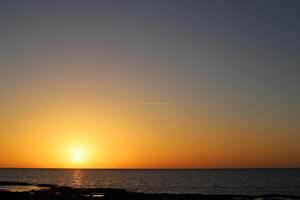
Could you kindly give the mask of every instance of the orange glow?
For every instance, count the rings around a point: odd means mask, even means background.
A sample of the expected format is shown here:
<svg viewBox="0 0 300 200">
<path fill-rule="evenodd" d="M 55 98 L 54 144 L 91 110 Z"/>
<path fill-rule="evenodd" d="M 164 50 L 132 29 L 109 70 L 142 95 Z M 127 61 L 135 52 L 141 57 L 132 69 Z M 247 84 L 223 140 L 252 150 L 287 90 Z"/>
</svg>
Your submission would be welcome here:
<svg viewBox="0 0 300 200">
<path fill-rule="evenodd" d="M 87 168 L 155 168 L 218 167 L 258 167 L 279 166 L 283 160 L 289 165 L 294 165 L 299 162 L 296 154 L 290 154 L 292 148 L 295 153 L 299 150 L 295 141 L 299 141 L 299 136 L 295 135 L 293 140 L 280 137 L 269 140 L 263 126 L 251 131 L 250 127 L 246 132 L 243 126 L 239 127 L 232 123 L 218 120 L 211 121 L 201 116 L 187 117 L 188 113 L 183 112 L 179 115 L 175 115 L 171 107 L 154 111 L 137 105 L 126 109 L 111 107 L 111 109 L 82 107 L 74 108 L 70 111 L 64 110 L 60 107 L 28 113 L 24 110 L 9 123 L 5 126 L 1 125 L 2 131 L 11 132 L 1 138 L 0 167 L 22 167 Z M 9 126 L 9 124 L 18 124 L 18 126 Z M 289 154 L 289 160 L 285 159 Z M 273 148 L 274 144 L 278 148 Z"/>
<path fill-rule="evenodd" d="M 213 117 L 209 111 L 199 111 L 185 109 L 180 105 L 166 105 L 160 106 L 118 101 L 114 98 L 103 101 L 99 98 L 89 98 L 88 94 L 84 97 L 74 97 L 54 98 L 50 96 L 38 97 L 32 97 L 22 103 L 10 102 L 10 112 L 2 113 L 0 129 L 2 134 L 0 142 L 0 167 L 27 167 L 50 168 L 183 168 L 232 167 L 284 167 L 300 165 L 299 155 L 300 151 L 298 146 L 299 134 L 291 134 L 287 137 L 281 134 L 287 128 L 274 124 L 257 123 L 253 125 L 242 121 L 232 120 L 221 114 Z M 47 90 L 49 96 L 52 90 Z M 73 100 L 68 102 L 68 98 Z"/>
</svg>

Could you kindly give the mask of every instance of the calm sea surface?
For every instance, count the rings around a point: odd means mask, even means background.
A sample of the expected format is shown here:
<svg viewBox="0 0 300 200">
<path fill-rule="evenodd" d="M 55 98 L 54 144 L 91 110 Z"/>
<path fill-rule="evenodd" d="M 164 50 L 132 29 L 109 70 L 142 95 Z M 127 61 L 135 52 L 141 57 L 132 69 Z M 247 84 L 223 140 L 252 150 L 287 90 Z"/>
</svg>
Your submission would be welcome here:
<svg viewBox="0 0 300 200">
<path fill-rule="evenodd" d="M 296 195 L 300 195 L 300 169 L 216 169 L 210 170 L 206 169 L 192 170 L 101 170 L 85 170 L 41 169 L 0 169 L 0 181 L 20 181 L 32 183 L 47 183 L 70 186 L 77 187 L 100 187 L 121 188 L 133 191 L 151 193 L 193 193 L 216 194 L 224 194 L 228 193 L 235 194 L 268 194 L 272 193 Z"/>
</svg>

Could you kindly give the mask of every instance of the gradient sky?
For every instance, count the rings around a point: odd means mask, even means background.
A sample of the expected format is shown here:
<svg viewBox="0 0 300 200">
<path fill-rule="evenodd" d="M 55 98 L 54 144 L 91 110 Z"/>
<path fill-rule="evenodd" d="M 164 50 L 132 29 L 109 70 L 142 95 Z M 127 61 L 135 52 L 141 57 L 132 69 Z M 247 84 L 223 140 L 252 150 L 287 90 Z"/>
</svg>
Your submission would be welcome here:
<svg viewBox="0 0 300 200">
<path fill-rule="evenodd" d="M 243 1 L 213 1 L 209 0 L 197 1 L 167 1 L 85 0 L 79 1 L 53 0 L 49 1 L 37 0 L 0 0 L 0 167 L 65 167 L 120 168 L 182 168 L 239 167 L 300 167 L 300 66 L 300 0 L 268 1 L 255 0 Z M 83 155 L 80 163 L 72 161 L 72 153 L 79 151 Z"/>
</svg>

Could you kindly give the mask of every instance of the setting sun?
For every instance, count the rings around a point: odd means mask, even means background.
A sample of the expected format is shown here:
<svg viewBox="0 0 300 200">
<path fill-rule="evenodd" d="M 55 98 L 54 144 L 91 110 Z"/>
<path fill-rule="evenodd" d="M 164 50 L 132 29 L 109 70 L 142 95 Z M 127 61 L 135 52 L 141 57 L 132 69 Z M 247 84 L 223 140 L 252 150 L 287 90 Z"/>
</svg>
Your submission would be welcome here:
<svg viewBox="0 0 300 200">
<path fill-rule="evenodd" d="M 79 152 L 74 152 L 73 159 L 78 162 L 81 161 L 81 153 Z"/>
<path fill-rule="evenodd" d="M 91 162 L 90 164 L 91 149 L 86 147 L 86 145 L 84 144 L 75 144 L 71 146 L 70 145 L 68 152 L 68 154 L 64 162 L 66 167 L 71 167 L 82 168 L 90 166 Z"/>
</svg>

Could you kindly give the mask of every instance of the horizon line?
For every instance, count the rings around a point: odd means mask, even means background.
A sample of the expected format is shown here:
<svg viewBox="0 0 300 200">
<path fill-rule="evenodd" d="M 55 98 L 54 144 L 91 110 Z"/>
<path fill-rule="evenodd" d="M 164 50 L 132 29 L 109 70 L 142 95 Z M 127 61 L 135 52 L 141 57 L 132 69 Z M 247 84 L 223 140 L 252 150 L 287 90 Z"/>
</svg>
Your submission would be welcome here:
<svg viewBox="0 0 300 200">
<path fill-rule="evenodd" d="M 300 169 L 300 167 L 222 167 L 202 168 L 191 168 L 193 167 L 187 168 L 79 168 L 57 167 L 0 167 L 0 169 L 45 169 L 72 170 L 227 170 L 232 170 L 237 169 L 235 170 L 244 169 L 254 169 L 252 170 L 259 169 Z"/>
</svg>

